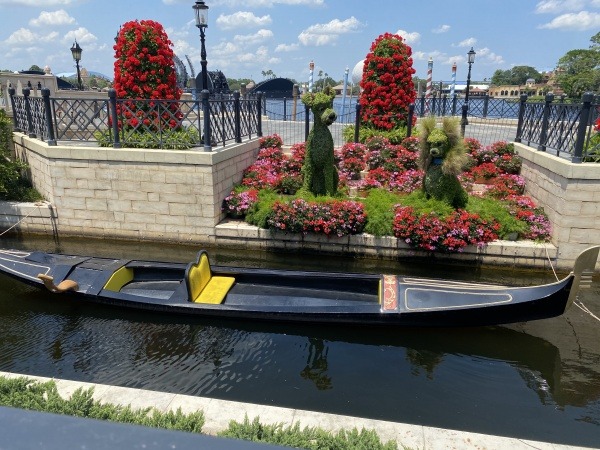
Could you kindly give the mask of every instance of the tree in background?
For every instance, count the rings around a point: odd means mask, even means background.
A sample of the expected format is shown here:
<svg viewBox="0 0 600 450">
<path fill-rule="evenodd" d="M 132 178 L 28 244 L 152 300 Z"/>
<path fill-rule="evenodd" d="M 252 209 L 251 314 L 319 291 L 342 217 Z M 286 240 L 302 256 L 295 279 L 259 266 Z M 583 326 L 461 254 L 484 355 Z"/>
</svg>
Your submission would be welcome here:
<svg viewBox="0 0 600 450">
<path fill-rule="evenodd" d="M 362 109 L 362 121 L 368 127 L 383 130 L 390 130 L 400 127 L 405 127 L 407 122 L 409 105 L 414 102 L 416 96 L 412 77 L 415 72 L 412 66 L 411 48 L 404 43 L 401 36 L 388 33 L 381 35 L 373 42 L 365 60 L 361 84 L 362 90 L 359 102 Z"/>
<path fill-rule="evenodd" d="M 27 70 L 32 71 L 43 72 L 43 69 L 39 66 L 34 64 Z"/>
<path fill-rule="evenodd" d="M 585 92 L 600 92 L 600 31 L 589 40 L 592 42 L 589 49 L 577 49 L 567 52 L 564 56 L 559 59 L 557 66 L 557 82 L 569 97 L 574 98 L 580 98 Z"/>
<path fill-rule="evenodd" d="M 179 100 L 181 95 L 181 89 L 177 87 L 176 72 L 172 44 L 160 23 L 150 20 L 126 22 L 120 29 L 115 46 L 114 85 L 118 99 L 144 99 Z M 179 128 L 180 124 L 178 119 L 180 115 L 178 102 L 171 102 L 160 112 L 153 103 L 144 104 L 137 102 L 124 102 L 119 113 L 123 115 L 125 120 L 125 125 L 136 128 L 143 123 L 146 129 L 152 130 L 157 128 L 160 122 L 161 127 Z"/>
<path fill-rule="evenodd" d="M 539 83 L 542 79 L 542 74 L 540 73 L 534 68 L 530 66 L 516 66 L 508 70 L 503 71 L 499 69 L 494 72 L 491 80 L 491 84 L 496 86 L 507 85 L 521 85 L 525 84 L 527 80 L 531 78 L 535 80 L 535 83 Z"/>
</svg>

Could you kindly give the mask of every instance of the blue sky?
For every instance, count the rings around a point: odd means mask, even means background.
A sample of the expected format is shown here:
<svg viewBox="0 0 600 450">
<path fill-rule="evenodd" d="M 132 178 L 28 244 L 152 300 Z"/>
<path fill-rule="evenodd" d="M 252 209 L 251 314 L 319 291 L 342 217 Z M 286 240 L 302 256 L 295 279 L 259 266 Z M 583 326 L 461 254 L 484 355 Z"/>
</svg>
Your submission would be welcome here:
<svg viewBox="0 0 600 450">
<path fill-rule="evenodd" d="M 271 70 L 278 76 L 293 78 L 300 82 L 308 81 L 309 61 L 315 62 L 315 77 L 320 70 L 341 81 L 346 67 L 352 70 L 366 55 L 373 40 L 386 31 L 404 35 L 413 52 L 414 67 L 419 77 L 426 78 L 427 59 L 434 59 L 433 80 L 450 80 L 452 62 L 458 63 L 457 80 L 466 80 L 466 54 L 472 46 L 477 54 L 471 73 L 474 80 L 489 79 L 496 69 L 506 70 L 516 65 L 530 65 L 541 71 L 552 70 L 560 57 L 570 50 L 590 47 L 590 37 L 600 31 L 600 0 L 457 0 L 451 1 L 359 0 L 205 0 L 209 8 L 207 38 L 208 70 L 222 70 L 227 77 L 263 79 L 261 72 Z M 193 22 L 192 0 L 0 0 L 0 69 L 22 70 L 36 64 L 42 67 L 49 65 L 54 73 L 71 72 L 75 68 L 69 50 L 75 37 L 83 49 L 82 66 L 89 70 L 112 75 L 114 58 L 113 43 L 120 24 L 135 19 L 151 19 L 162 23 L 174 45 L 175 52 L 183 60 L 189 55 L 197 73 L 200 69 L 199 33 Z"/>
</svg>

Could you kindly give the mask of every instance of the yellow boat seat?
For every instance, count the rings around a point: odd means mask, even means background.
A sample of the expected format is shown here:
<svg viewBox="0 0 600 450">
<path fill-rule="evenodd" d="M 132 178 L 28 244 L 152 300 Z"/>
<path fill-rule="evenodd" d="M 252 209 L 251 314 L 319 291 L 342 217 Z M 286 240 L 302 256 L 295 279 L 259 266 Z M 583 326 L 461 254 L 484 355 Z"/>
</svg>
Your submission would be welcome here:
<svg viewBox="0 0 600 450">
<path fill-rule="evenodd" d="M 221 304 L 235 281 L 235 277 L 213 276 L 211 270 L 207 252 L 202 249 L 198 254 L 196 262 L 189 263 L 186 269 L 185 279 L 190 301 L 196 303 L 217 304 Z"/>
</svg>

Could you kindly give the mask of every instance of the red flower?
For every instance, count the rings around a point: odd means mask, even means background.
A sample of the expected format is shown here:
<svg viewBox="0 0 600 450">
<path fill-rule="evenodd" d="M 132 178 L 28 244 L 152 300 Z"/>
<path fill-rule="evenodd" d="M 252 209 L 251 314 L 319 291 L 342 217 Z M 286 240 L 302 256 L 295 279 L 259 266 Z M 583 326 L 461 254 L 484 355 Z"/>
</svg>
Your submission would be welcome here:
<svg viewBox="0 0 600 450">
<path fill-rule="evenodd" d="M 179 128 L 182 115 L 176 101 L 181 97 L 181 91 L 176 84 L 176 74 L 174 62 L 174 54 L 171 48 L 172 44 L 161 25 L 154 21 L 148 20 L 136 21 L 126 22 L 120 29 L 115 47 L 115 58 L 114 71 L 115 79 L 114 86 L 119 99 L 148 99 L 171 100 L 168 104 L 150 102 L 133 102 L 125 104 L 118 103 L 118 114 L 130 112 L 141 120 L 129 120 L 125 123 L 131 127 L 143 126 L 146 131 L 154 131 L 159 128 Z M 171 112 L 161 116 L 161 121 L 156 121 L 158 116 L 157 109 L 159 105 Z"/>
</svg>

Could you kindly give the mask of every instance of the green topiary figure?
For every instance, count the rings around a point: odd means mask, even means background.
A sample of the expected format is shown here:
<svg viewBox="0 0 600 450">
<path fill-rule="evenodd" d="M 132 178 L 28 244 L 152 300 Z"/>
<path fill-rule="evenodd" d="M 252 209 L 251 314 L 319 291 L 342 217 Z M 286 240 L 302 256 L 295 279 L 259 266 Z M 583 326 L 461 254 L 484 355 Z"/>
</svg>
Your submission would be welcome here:
<svg viewBox="0 0 600 450">
<path fill-rule="evenodd" d="M 336 120 L 337 116 L 332 107 L 335 94 L 330 89 L 326 89 L 322 92 L 304 94 L 301 101 L 312 110 L 314 117 L 314 125 L 309 134 L 306 144 L 305 160 L 302 169 L 304 178 L 303 187 L 315 195 L 336 195 L 339 178 L 334 159 L 334 145 L 332 136 L 328 127 Z"/>
<path fill-rule="evenodd" d="M 447 117 L 443 119 L 442 128 L 436 128 L 436 120 L 434 116 L 421 120 L 420 149 L 419 165 L 425 173 L 423 181 L 423 189 L 428 198 L 432 197 L 445 202 L 457 209 L 466 207 L 468 200 L 468 195 L 459 182 L 457 175 L 461 173 L 468 160 L 465 144 L 460 134 L 460 126 L 459 119 Z"/>
</svg>

